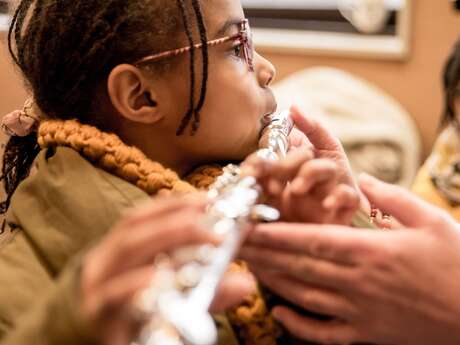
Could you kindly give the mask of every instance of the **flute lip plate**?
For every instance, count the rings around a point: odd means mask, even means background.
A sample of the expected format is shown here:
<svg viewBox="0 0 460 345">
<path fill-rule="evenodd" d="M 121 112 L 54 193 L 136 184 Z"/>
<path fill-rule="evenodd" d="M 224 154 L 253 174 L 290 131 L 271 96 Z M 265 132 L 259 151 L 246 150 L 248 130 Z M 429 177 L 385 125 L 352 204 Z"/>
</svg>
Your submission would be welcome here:
<svg viewBox="0 0 460 345">
<path fill-rule="evenodd" d="M 268 127 L 272 125 L 282 127 L 286 127 L 287 124 L 289 128 L 285 128 L 284 130 L 289 133 L 294 126 L 293 120 L 290 116 L 290 110 L 283 110 L 274 113 L 265 115 L 261 120 L 262 126 L 261 130 L 259 134 L 259 138 L 262 139 L 264 132 Z"/>
<path fill-rule="evenodd" d="M 260 120 L 262 125 L 261 133 L 271 124 L 277 119 L 275 118 L 279 118 L 279 114 L 283 113 L 281 112 L 274 112 L 272 113 L 268 113 L 263 116 Z"/>
</svg>

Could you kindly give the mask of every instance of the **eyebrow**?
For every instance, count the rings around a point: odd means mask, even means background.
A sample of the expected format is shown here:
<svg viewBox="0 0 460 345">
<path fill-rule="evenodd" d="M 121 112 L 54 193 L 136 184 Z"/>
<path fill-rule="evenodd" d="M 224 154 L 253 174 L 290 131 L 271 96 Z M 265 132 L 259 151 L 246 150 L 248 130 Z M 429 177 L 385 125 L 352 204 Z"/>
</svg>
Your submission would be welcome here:
<svg viewBox="0 0 460 345">
<path fill-rule="evenodd" d="M 213 37 L 215 38 L 219 38 L 225 34 L 228 30 L 234 26 L 238 26 L 245 20 L 241 18 L 233 18 L 228 20 L 224 23 L 224 24 L 216 33 Z"/>
</svg>

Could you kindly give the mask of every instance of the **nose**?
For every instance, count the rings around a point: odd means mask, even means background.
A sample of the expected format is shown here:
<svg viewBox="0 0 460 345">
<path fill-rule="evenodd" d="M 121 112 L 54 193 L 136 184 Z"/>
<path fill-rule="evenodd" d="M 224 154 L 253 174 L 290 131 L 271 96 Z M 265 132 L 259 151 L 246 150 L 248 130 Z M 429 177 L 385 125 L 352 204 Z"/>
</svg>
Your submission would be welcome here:
<svg viewBox="0 0 460 345">
<path fill-rule="evenodd" d="M 276 74 L 276 70 L 272 63 L 256 52 L 255 53 L 255 71 L 256 71 L 259 84 L 261 87 L 265 88 L 269 87 L 272 82 L 275 78 Z"/>
</svg>

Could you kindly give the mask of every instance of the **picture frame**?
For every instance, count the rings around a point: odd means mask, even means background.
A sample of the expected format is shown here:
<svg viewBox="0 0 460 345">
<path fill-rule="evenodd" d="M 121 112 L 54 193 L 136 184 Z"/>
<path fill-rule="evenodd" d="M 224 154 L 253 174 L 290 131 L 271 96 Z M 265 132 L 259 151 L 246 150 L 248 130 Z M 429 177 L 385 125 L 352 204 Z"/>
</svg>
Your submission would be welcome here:
<svg viewBox="0 0 460 345">
<path fill-rule="evenodd" d="M 401 5 L 395 12 L 395 28 L 393 34 L 365 34 L 357 32 L 332 32 L 327 30 L 268 27 L 262 27 L 252 24 L 255 44 L 260 51 L 266 53 L 301 54 L 307 55 L 338 56 L 372 59 L 395 60 L 403 61 L 409 58 L 411 50 L 411 26 L 413 0 L 400 0 Z M 268 6 L 280 8 L 290 6 L 306 6 L 309 2 L 313 8 L 320 1 L 322 6 L 332 8 L 338 0 L 289 0 L 241 0 L 249 15 L 252 12 L 247 10 L 256 6 L 263 7 L 265 2 Z"/>
</svg>

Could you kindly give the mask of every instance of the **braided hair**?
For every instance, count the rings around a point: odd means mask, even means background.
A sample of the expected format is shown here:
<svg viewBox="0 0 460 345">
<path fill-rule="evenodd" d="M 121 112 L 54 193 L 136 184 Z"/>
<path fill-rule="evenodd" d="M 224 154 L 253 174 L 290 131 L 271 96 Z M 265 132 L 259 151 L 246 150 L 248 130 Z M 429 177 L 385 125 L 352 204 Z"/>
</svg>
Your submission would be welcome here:
<svg viewBox="0 0 460 345">
<path fill-rule="evenodd" d="M 82 123 L 96 126 L 105 130 L 104 120 L 96 116 L 98 104 L 95 96 L 104 84 L 114 67 L 122 63 L 132 63 L 147 55 L 175 48 L 181 44 L 176 33 L 184 29 L 189 43 L 193 46 L 194 22 L 198 28 L 200 40 L 204 45 L 202 50 L 203 72 L 201 83 L 201 93 L 195 106 L 195 52 L 192 48 L 190 55 L 190 96 L 189 109 L 185 115 L 177 131 L 177 135 L 182 135 L 192 119 L 191 134 L 198 130 L 200 119 L 199 113 L 205 103 L 208 66 L 207 33 L 199 0 L 114 0 L 97 1 L 91 0 L 21 0 L 14 11 L 8 33 L 8 48 L 14 62 L 20 70 L 33 95 L 36 104 L 47 117 L 65 120 L 76 118 Z M 2 177 L 7 195 L 6 201 L 0 204 L 0 214 L 6 212 L 12 195 L 21 181 L 29 174 L 31 165 L 40 150 L 35 132 L 24 138 L 12 137 L 6 146 L 3 160 Z M 152 67 L 160 73 L 173 62 L 168 60 L 155 63 Z"/>
<path fill-rule="evenodd" d="M 193 117 L 194 121 L 192 127 L 192 134 L 195 134 L 199 126 L 200 120 L 200 115 L 199 113 L 203 106 L 205 101 L 207 87 L 208 73 L 208 60 L 207 33 L 204 23 L 201 8 L 198 0 L 192 0 L 192 4 L 196 17 L 200 35 L 201 43 L 203 46 L 202 51 L 203 73 L 200 98 L 196 107 L 194 106 L 195 98 L 195 62 L 194 64 L 195 56 L 195 49 L 193 45 L 193 39 L 189 21 L 185 9 L 185 0 L 177 0 L 182 14 L 184 24 L 189 42 L 192 48 L 190 55 L 190 72 L 191 86 L 190 103 L 189 108 L 180 125 L 177 131 L 176 135 L 182 135 Z"/>
<path fill-rule="evenodd" d="M 459 86 L 460 82 L 460 39 L 454 47 L 453 51 L 448 59 L 444 69 L 443 79 L 443 83 L 445 99 L 444 112 L 441 125 L 446 125 L 450 123 L 454 124 L 458 126 L 459 125 L 456 112 L 455 109 L 455 98 L 457 97 L 456 92 Z"/>
</svg>

